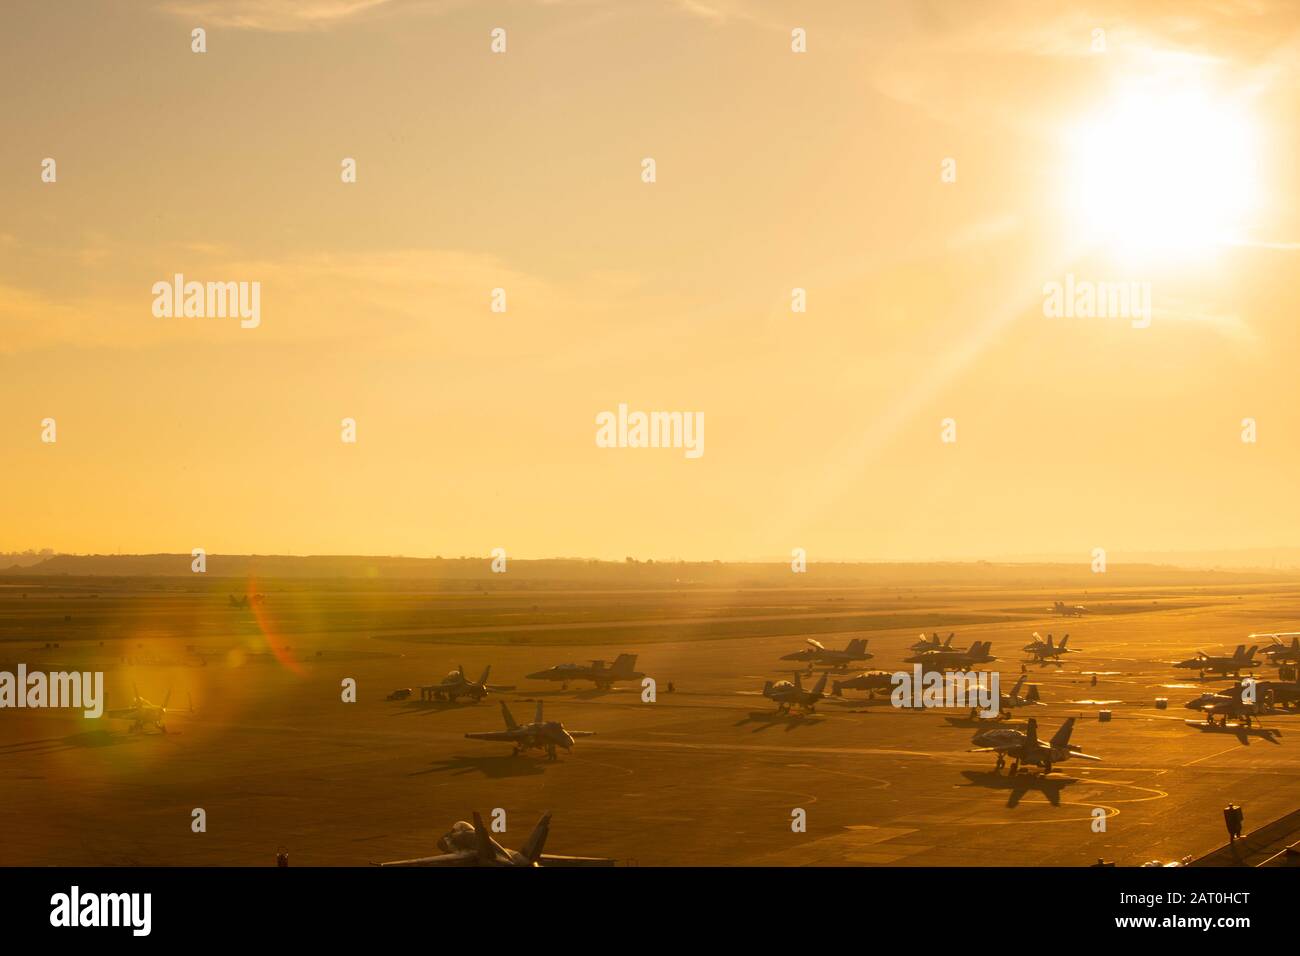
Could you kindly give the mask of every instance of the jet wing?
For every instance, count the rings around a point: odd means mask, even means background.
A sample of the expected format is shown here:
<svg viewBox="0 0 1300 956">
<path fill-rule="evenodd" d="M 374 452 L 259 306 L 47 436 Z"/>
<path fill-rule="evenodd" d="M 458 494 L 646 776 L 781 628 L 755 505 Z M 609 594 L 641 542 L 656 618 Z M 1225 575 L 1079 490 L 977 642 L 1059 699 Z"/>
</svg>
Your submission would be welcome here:
<svg viewBox="0 0 1300 956">
<path fill-rule="evenodd" d="M 380 867 L 450 867 L 471 866 L 475 864 L 478 856 L 472 851 L 462 851 L 426 857 L 384 862 L 378 862 L 371 864 Z"/>
<path fill-rule="evenodd" d="M 1071 750 L 1070 755 L 1071 760 L 1075 758 L 1093 761 L 1099 761 L 1103 758 Z"/>
<path fill-rule="evenodd" d="M 587 731 L 566 731 L 570 736 L 576 738 L 594 736 L 597 732 Z"/>
<path fill-rule="evenodd" d="M 468 739 L 511 742 L 518 739 L 518 735 L 509 731 L 496 731 L 494 732 L 488 732 L 466 733 L 464 736 Z"/>
<path fill-rule="evenodd" d="M 494 692 L 514 691 L 516 689 L 516 685 L 485 685 L 488 690 Z"/>
</svg>

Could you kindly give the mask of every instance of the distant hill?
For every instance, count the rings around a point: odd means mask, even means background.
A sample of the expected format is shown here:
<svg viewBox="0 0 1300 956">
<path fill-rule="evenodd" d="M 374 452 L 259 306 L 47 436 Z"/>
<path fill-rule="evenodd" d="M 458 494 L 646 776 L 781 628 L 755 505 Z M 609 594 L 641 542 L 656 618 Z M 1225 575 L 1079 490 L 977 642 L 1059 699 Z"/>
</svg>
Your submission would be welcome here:
<svg viewBox="0 0 1300 956">
<path fill-rule="evenodd" d="M 1300 571 L 1300 547 L 1276 547 L 1271 548 L 1229 549 L 1184 551 L 1112 551 L 1113 559 L 1125 563 L 1151 564 L 1201 569 L 1281 571 Z M 1057 553 L 1021 556 L 1010 560 L 1034 563 L 1061 563 L 1069 560 L 1069 556 Z"/>
<path fill-rule="evenodd" d="M 950 562 L 914 563 L 809 563 L 807 573 L 793 574 L 788 563 L 666 562 L 628 560 L 617 562 L 578 559 L 508 560 L 506 574 L 493 574 L 489 557 L 427 558 L 351 556 L 228 555 L 208 554 L 206 578 L 414 581 L 481 582 L 477 585 L 506 588 L 534 585 L 581 587 L 845 587 L 1008 586 L 1058 588 L 1072 592 L 1152 585 L 1228 584 L 1300 579 L 1300 572 L 1191 569 L 1160 564 L 1112 563 L 1104 575 L 1093 574 L 1086 563 Z M 0 568 L 0 578 L 80 577 L 193 578 L 190 554 L 154 554 L 150 555 L 56 555 L 27 566 Z"/>
<path fill-rule="evenodd" d="M 40 551 L 29 550 L 22 552 L 0 552 L 0 568 L 19 567 L 28 567 L 42 562 L 55 555 L 54 551 L 50 549 L 44 549 Z"/>
</svg>

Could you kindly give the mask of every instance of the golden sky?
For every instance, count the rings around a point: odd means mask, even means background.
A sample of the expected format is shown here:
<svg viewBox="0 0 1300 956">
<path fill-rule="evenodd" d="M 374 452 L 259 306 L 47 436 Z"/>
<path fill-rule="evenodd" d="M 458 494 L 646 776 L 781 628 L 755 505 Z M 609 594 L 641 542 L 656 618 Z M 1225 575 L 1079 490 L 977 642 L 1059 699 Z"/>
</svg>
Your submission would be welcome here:
<svg viewBox="0 0 1300 956">
<path fill-rule="evenodd" d="M 1300 385 L 1297 118 L 1300 114 L 1300 6 L 1264 0 L 1117 3 L 606 0 L 495 3 L 386 0 L 206 0 L 65 4 L 6 2 L 0 39 L 0 490 L 0 550 L 433 554 L 758 559 L 806 548 L 810 560 L 968 558 L 1300 544 Z M 706 452 L 596 447 L 595 416 L 618 407 L 703 413 Z M 179 272 L 188 279 L 261 283 L 261 322 L 153 316 L 151 286 Z M 1044 317 L 1044 286 L 1066 278 L 1148 283 L 1153 320 Z M 340 182 L 343 158 L 357 159 L 357 183 Z M 207 30 L 207 53 L 191 53 L 192 28 Z M 491 53 L 492 28 L 507 29 L 507 52 Z M 790 311 L 794 287 L 807 289 L 807 312 Z M 357 420 L 356 444 L 339 440 L 345 417 Z M 492 289 L 506 289 L 507 312 L 490 311 Z M 791 51 L 793 28 L 807 30 L 807 53 Z M 57 443 L 41 442 L 44 418 L 57 420 Z M 1258 441 L 1242 442 L 1242 419 L 1256 419 Z M 943 419 L 956 420 L 956 442 L 940 441 Z M 57 161 L 57 182 L 41 181 L 45 157 Z M 641 181 L 644 157 L 656 160 L 656 182 Z"/>
</svg>

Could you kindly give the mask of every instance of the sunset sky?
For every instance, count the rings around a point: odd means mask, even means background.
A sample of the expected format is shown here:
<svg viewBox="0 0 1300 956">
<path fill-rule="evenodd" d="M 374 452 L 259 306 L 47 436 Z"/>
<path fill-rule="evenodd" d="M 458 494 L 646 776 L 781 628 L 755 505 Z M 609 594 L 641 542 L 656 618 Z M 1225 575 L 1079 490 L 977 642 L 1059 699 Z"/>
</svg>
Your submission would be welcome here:
<svg viewBox="0 0 1300 956">
<path fill-rule="evenodd" d="M 1300 162 L 1300 8 L 1291 0 L 1189 0 L 1116 3 L 653 0 L 301 0 L 51 3 L 10 0 L 0 15 L 0 550 L 474 555 L 777 559 L 802 546 L 811 560 L 970 558 L 1300 545 Z M 595 416 L 618 407 L 704 413 L 706 452 L 596 447 Z M 154 282 L 186 279 L 261 282 L 261 324 L 152 315 Z M 1044 317 L 1044 286 L 1066 278 L 1150 283 L 1153 320 Z M 492 28 L 507 29 L 507 53 L 490 52 Z M 807 289 L 807 313 L 791 313 L 793 287 Z M 357 183 L 340 182 L 343 158 L 357 159 Z M 192 28 L 207 30 L 207 53 L 191 53 Z M 339 440 L 344 417 L 357 419 L 357 443 Z M 791 52 L 793 28 L 807 29 L 807 53 Z M 957 442 L 940 441 L 942 419 L 956 419 Z M 1258 442 L 1242 442 L 1242 419 L 1257 420 Z M 507 290 L 508 312 L 488 308 L 496 287 Z M 57 420 L 57 443 L 41 442 L 44 418 Z M 656 160 L 657 182 L 641 181 L 642 158 Z M 57 182 L 41 182 L 44 158 L 57 160 Z M 944 158 L 956 159 L 956 182 L 941 181 Z"/>
</svg>

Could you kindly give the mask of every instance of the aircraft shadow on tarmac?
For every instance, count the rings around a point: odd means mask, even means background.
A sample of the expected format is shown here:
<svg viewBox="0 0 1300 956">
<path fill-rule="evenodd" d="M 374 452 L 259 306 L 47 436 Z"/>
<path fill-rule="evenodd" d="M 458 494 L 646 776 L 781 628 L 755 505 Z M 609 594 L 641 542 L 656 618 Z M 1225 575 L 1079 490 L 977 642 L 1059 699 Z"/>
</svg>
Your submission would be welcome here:
<svg viewBox="0 0 1300 956">
<path fill-rule="evenodd" d="M 536 699 L 565 698 L 579 700 L 597 699 L 615 693 L 614 689 L 590 688 L 582 690 L 565 689 L 531 692 L 529 696 L 520 700 L 529 701 Z"/>
<path fill-rule="evenodd" d="M 11 755 L 37 753 L 48 753 L 77 748 L 100 748 L 131 743 L 142 740 L 147 736 L 161 736 L 155 735 L 116 733 L 106 730 L 96 730 L 55 738 L 47 738 L 4 745 L 0 746 L 0 758 Z"/>
<path fill-rule="evenodd" d="M 544 766 L 538 760 L 522 755 L 496 755 L 494 756 L 457 756 L 431 764 L 429 768 L 409 774 L 413 776 L 437 773 L 450 773 L 460 775 L 478 772 L 489 778 L 496 779 L 543 774 Z"/>
<path fill-rule="evenodd" d="M 753 723 L 757 725 L 752 732 L 756 733 L 767 730 L 774 726 L 783 726 L 787 732 L 794 730 L 800 727 L 814 725 L 822 722 L 824 718 L 814 715 L 780 713 L 773 711 L 750 712 L 750 713 L 734 725 L 738 727 Z"/>
<path fill-rule="evenodd" d="M 962 771 L 962 775 L 971 781 L 970 785 L 1010 791 L 1007 804 L 1008 809 L 1016 807 L 1028 791 L 1041 792 L 1053 806 L 1059 806 L 1061 790 L 1077 781 L 1073 778 L 1061 777 L 1045 777 L 1041 773 L 1021 771 L 1014 775 L 1006 775 L 998 771 Z"/>
<path fill-rule="evenodd" d="M 995 721 L 987 719 L 946 716 L 945 721 L 952 726 L 962 728 L 984 729 L 991 728 L 999 729 L 1006 728 L 1020 728 L 1025 726 L 1025 721 L 1013 720 Z"/>
<path fill-rule="evenodd" d="M 867 708 L 892 706 L 890 698 L 886 696 L 872 698 L 864 697 L 842 697 L 838 698 L 831 696 L 828 700 L 842 705 Z"/>
<path fill-rule="evenodd" d="M 1241 726 L 1223 727 L 1218 725 L 1202 724 L 1193 725 L 1202 732 L 1236 736 L 1241 746 L 1250 746 L 1250 736 L 1258 737 L 1275 745 L 1281 745 L 1277 738 L 1281 736 L 1281 731 L 1276 729 L 1257 726 L 1248 728 Z"/>
<path fill-rule="evenodd" d="M 445 700 L 411 700 L 404 702 L 400 710 L 396 711 L 394 716 L 402 716 L 425 715 L 473 707 L 475 703 L 471 700 L 466 699 L 453 702 Z"/>
</svg>

